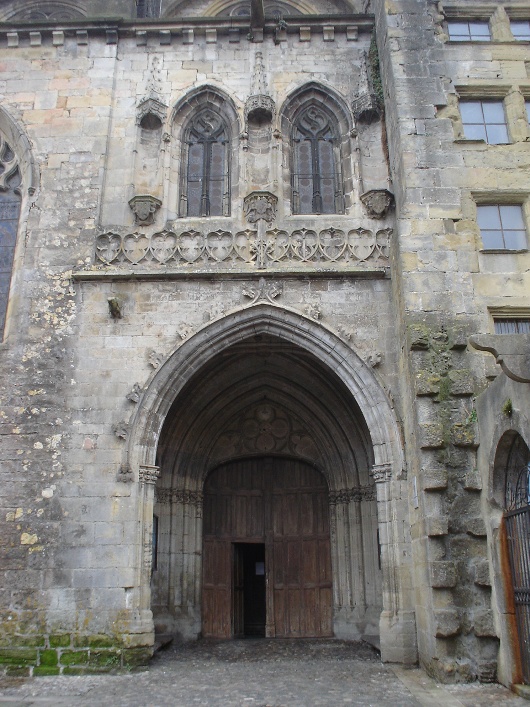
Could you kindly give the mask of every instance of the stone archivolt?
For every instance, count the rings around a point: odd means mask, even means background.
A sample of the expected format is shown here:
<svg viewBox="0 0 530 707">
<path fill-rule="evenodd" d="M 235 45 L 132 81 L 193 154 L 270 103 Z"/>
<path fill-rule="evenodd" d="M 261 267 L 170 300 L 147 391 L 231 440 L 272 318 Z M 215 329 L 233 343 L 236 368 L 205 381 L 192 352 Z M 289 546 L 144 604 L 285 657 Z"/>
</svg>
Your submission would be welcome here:
<svg viewBox="0 0 530 707">
<path fill-rule="evenodd" d="M 260 237 L 257 231 L 248 229 L 234 233 L 218 230 L 204 234 L 194 230 L 179 232 L 166 230 L 150 235 L 135 233 L 121 235 L 111 232 L 99 235 L 96 242 L 96 261 L 105 264 L 129 263 L 134 265 L 143 263 L 184 266 L 188 265 L 239 264 L 253 265 L 260 268 L 275 267 L 294 263 L 356 265 L 361 262 L 369 261 L 380 267 L 388 267 L 388 250 L 392 229 L 386 228 L 375 231 L 363 228 L 353 229 L 347 232 L 332 227 L 319 231 L 303 228 L 290 231 L 279 229 L 269 229 Z"/>
</svg>

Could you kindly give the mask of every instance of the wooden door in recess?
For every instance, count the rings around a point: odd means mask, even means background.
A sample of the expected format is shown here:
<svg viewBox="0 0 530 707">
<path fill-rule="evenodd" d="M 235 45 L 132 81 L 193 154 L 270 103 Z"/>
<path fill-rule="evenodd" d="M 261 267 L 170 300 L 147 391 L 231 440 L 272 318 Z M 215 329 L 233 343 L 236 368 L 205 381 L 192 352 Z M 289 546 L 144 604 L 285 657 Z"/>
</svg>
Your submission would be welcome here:
<svg viewBox="0 0 530 707">
<path fill-rule="evenodd" d="M 244 633 L 245 583 L 241 563 L 245 546 L 254 543 L 263 545 L 265 552 L 266 606 L 266 635 L 280 637 L 315 637 L 332 635 L 332 586 L 329 523 L 329 507 L 327 486 L 322 474 L 308 464 L 297 460 L 269 457 L 230 462 L 213 471 L 206 480 L 204 491 L 203 588 L 202 602 L 203 620 L 203 636 L 225 638 Z M 252 591 L 251 582 L 247 579 L 247 591 Z"/>
</svg>

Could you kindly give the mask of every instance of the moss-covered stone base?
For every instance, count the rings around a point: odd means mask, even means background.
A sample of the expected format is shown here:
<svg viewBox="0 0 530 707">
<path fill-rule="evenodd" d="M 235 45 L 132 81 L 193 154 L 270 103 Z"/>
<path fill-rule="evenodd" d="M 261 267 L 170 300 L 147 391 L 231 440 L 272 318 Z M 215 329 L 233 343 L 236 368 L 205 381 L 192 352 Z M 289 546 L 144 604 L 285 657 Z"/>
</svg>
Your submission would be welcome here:
<svg viewBox="0 0 530 707">
<path fill-rule="evenodd" d="M 57 635 L 21 637 L 17 644 L 0 647 L 0 670 L 9 675 L 28 676 L 66 674 L 76 674 L 127 671 L 135 670 L 146 667 L 153 653 L 153 648 L 148 646 L 143 647 L 127 648 L 117 644 L 110 637 L 102 635 L 90 636 L 71 634 L 57 634 Z"/>
</svg>

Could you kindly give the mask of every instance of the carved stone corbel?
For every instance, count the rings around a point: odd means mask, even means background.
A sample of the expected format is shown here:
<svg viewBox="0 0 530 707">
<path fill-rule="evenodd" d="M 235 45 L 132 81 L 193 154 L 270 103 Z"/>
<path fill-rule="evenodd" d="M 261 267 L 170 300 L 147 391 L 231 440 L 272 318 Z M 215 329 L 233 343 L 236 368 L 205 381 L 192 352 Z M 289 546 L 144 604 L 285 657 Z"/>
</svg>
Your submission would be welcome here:
<svg viewBox="0 0 530 707">
<path fill-rule="evenodd" d="M 364 206 L 368 216 L 371 218 L 379 219 L 384 218 L 387 214 L 394 201 L 392 193 L 385 189 L 372 189 L 361 195 L 360 198 Z"/>
<path fill-rule="evenodd" d="M 278 199 L 275 195 L 267 191 L 253 191 L 244 198 L 244 213 L 249 223 L 255 223 L 261 220 L 271 223 L 276 218 L 276 210 Z"/>
<path fill-rule="evenodd" d="M 159 199 L 150 195 L 138 195 L 129 200 L 129 205 L 134 214 L 137 225 L 146 226 L 153 223 L 156 211 L 159 209 L 162 203 Z"/>
</svg>

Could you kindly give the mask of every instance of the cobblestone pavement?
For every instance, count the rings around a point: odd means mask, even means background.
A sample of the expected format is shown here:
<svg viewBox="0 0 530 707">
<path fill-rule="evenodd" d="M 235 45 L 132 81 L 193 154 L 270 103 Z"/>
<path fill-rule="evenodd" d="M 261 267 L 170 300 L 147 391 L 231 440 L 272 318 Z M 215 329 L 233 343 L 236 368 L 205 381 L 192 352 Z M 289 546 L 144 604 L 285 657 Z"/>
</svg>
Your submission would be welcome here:
<svg viewBox="0 0 530 707">
<path fill-rule="evenodd" d="M 525 706 L 529 703 L 497 685 L 468 685 L 445 688 L 437 685 L 420 670 L 383 665 L 375 651 L 365 644 L 330 640 L 246 640 L 221 642 L 203 641 L 162 651 L 156 655 L 147 671 L 131 674 L 41 677 L 35 678 L 0 678 L 0 707 L 36 707 L 46 705 L 56 707 L 96 707 L 100 705 L 115 707 L 195 707 L 203 705 L 214 707 L 298 707 L 352 705 L 382 707 L 433 707 L 440 704 L 449 707 L 483 707 L 500 704 Z"/>
</svg>

